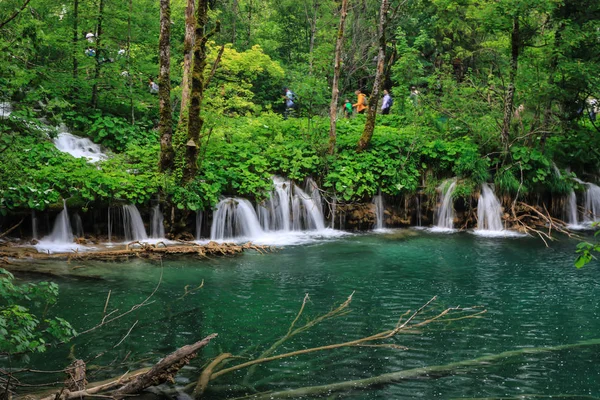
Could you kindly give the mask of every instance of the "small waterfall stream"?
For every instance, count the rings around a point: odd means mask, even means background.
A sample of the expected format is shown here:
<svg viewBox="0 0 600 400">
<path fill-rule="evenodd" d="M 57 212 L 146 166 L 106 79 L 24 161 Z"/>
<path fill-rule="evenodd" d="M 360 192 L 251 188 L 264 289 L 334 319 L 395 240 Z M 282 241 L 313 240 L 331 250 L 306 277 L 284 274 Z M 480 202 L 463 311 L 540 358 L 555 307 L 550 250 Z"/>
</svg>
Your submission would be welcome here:
<svg viewBox="0 0 600 400">
<path fill-rule="evenodd" d="M 587 188 L 584 194 L 584 207 L 583 222 L 587 225 L 600 220 L 600 187 L 594 184 L 590 183 L 586 183 Z"/>
<path fill-rule="evenodd" d="M 478 220 L 477 229 L 479 231 L 491 231 L 498 232 L 503 230 L 503 226 L 501 217 L 502 213 L 502 208 L 498 200 L 489 184 L 483 183 L 481 189 L 481 193 L 478 201 L 477 210 L 477 216 Z"/>
<path fill-rule="evenodd" d="M 375 229 L 378 230 L 384 229 L 385 226 L 384 221 L 384 206 L 383 199 L 380 193 L 379 195 L 374 196 L 372 202 L 375 206 L 375 210 L 376 220 Z"/>
<path fill-rule="evenodd" d="M 256 206 L 256 212 L 248 200 L 239 198 L 226 198 L 217 204 L 211 228 L 211 240 L 220 240 L 236 238 L 249 238 L 253 240 L 270 235 L 271 232 L 284 233 L 313 231 L 320 232 L 325 230 L 325 224 L 322 209 L 322 201 L 318 187 L 314 181 L 307 179 L 305 190 L 289 181 L 279 177 L 273 177 L 274 188 L 267 200 Z"/>
<path fill-rule="evenodd" d="M 85 158 L 92 162 L 96 162 L 107 159 L 107 155 L 103 153 L 99 145 L 95 144 L 89 138 L 82 138 L 71 134 L 64 125 L 59 127 L 59 135 L 54 139 L 54 143 L 58 150 L 71 154 L 74 158 Z"/>
<path fill-rule="evenodd" d="M 47 241 L 55 243 L 72 243 L 74 238 L 70 222 L 66 205 L 66 200 L 63 200 L 63 209 L 58 215 L 55 220 L 54 224 L 53 229 L 50 235 L 44 238 L 43 237 L 43 241 Z"/>
<path fill-rule="evenodd" d="M 35 210 L 32 209 L 31 212 L 32 232 L 32 239 L 37 240 L 39 239 L 38 228 L 38 219 L 36 215 Z"/>
<path fill-rule="evenodd" d="M 248 200 L 240 198 L 226 198 L 217 204 L 213 217 L 213 222 L 211 228 L 211 240 L 219 240 L 232 239 L 237 237 L 252 238 L 261 236 L 264 232 L 252 205 Z"/>
<path fill-rule="evenodd" d="M 436 217 L 435 219 L 436 223 L 435 228 L 442 230 L 450 230 L 454 229 L 453 221 L 454 219 L 454 211 L 452 195 L 456 187 L 456 179 L 444 181 L 438 188 L 440 194 L 439 199 L 439 205 L 436 211 Z"/>
<path fill-rule="evenodd" d="M 200 210 L 196 212 L 196 224 L 195 229 L 196 227 L 196 233 L 195 238 L 196 240 L 200 240 L 201 238 L 201 233 L 203 217 L 203 212 Z"/>
<path fill-rule="evenodd" d="M 578 217 L 577 204 L 577 200 L 576 195 L 574 190 L 571 190 L 567 198 L 565 206 L 565 219 L 568 224 L 573 227 L 579 225 Z"/>
<path fill-rule="evenodd" d="M 152 208 L 151 231 L 151 238 L 165 238 L 164 222 L 164 218 L 159 206 L 158 204 Z"/>
<path fill-rule="evenodd" d="M 77 238 L 78 237 L 84 237 L 84 233 L 82 220 L 79 214 L 75 213 L 72 217 L 72 220 L 74 228 L 74 232 Z"/>
<path fill-rule="evenodd" d="M 134 241 L 143 241 L 148 239 L 148 237 L 140 213 L 135 205 L 124 205 L 122 208 L 123 223 L 125 240 L 129 242 Z"/>
</svg>

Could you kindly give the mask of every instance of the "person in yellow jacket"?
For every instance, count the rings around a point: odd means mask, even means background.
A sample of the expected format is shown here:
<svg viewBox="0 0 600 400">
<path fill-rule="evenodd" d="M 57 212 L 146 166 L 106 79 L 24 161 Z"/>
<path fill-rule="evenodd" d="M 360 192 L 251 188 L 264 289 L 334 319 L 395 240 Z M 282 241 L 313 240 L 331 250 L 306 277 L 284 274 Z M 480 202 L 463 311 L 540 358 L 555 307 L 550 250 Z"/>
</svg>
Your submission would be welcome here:
<svg viewBox="0 0 600 400">
<path fill-rule="evenodd" d="M 355 108 L 357 113 L 360 114 L 364 113 L 364 112 L 367 108 L 367 100 L 366 95 L 361 92 L 360 90 L 356 90 L 355 93 L 357 96 L 357 103 L 353 104 L 353 108 Z"/>
</svg>

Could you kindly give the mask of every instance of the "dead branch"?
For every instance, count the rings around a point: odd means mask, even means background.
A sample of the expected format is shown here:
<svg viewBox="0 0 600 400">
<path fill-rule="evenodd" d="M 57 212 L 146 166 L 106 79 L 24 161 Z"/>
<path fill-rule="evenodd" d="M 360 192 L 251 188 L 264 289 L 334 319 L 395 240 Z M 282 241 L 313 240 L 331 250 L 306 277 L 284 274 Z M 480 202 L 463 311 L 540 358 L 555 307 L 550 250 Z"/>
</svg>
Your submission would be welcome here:
<svg viewBox="0 0 600 400">
<path fill-rule="evenodd" d="M 21 225 L 24 220 L 24 218 L 22 218 L 19 222 L 4 232 L 0 234 L 0 238 L 4 237 L 14 230 L 15 229 Z"/>
<path fill-rule="evenodd" d="M 454 307 L 445 309 L 440 313 L 419 323 L 410 323 L 426 308 L 436 299 L 435 295 L 434 297 L 414 312 L 412 314 L 408 311 L 402 315 L 396 325 L 393 329 L 377 333 L 373 335 L 342 343 L 331 344 L 307 349 L 299 350 L 283 354 L 255 359 L 247 362 L 230 367 L 214 373 L 210 376 L 210 381 L 230 372 L 268 362 L 277 360 L 320 351 L 337 349 L 344 347 L 372 345 L 371 342 L 380 341 L 391 338 L 402 332 L 409 331 L 414 332 L 413 328 L 425 326 L 440 320 L 447 321 L 449 320 L 442 317 L 452 313 L 477 311 L 472 314 L 462 315 L 454 320 L 470 318 L 476 318 L 487 312 L 476 307 L 466 308 Z M 347 306 L 352 296 L 350 296 L 346 302 L 342 304 Z M 403 319 L 410 314 L 410 317 L 403 323 Z M 294 323 L 301 313 L 300 312 L 294 321 Z M 332 311 L 338 310 L 341 306 Z M 296 329 L 303 329 L 303 327 Z"/>
<path fill-rule="evenodd" d="M 478 358 L 451 363 L 443 365 L 423 367 L 399 371 L 385 374 L 368 378 L 348 381 L 325 385 L 308 387 L 277 392 L 269 392 L 236 398 L 235 400 L 249 399 L 260 400 L 290 398 L 295 398 L 314 397 L 326 394 L 330 395 L 336 392 L 359 390 L 363 390 L 373 386 L 395 383 L 400 381 L 433 375 L 450 374 L 472 368 L 476 368 L 509 358 L 525 354 L 535 354 L 568 350 L 581 347 L 594 346 L 600 345 L 600 339 L 593 339 L 572 344 L 549 347 L 527 348 L 503 352 L 498 354 L 483 356 Z"/>
</svg>

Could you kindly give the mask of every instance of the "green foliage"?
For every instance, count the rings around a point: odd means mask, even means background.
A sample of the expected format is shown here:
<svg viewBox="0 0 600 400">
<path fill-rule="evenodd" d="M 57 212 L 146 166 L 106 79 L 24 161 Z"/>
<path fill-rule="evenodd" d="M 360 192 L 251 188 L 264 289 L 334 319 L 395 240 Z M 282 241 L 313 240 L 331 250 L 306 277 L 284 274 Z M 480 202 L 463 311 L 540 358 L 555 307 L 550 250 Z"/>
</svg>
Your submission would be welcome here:
<svg viewBox="0 0 600 400">
<path fill-rule="evenodd" d="M 67 341 L 77 333 L 65 319 L 48 316 L 49 308 L 56 303 L 58 296 L 58 287 L 55 283 L 46 282 L 22 284 L 16 284 L 14 276 L 4 269 L 0 269 L 0 354 L 5 353 L 44 352 L 48 345 L 56 341 L 62 342 Z"/>
<path fill-rule="evenodd" d="M 574 265 L 578 268 L 581 268 L 589 263 L 593 260 L 598 258 L 594 254 L 600 253 L 600 244 L 597 240 L 595 243 L 586 242 L 580 242 L 577 246 L 576 252 L 578 256 L 575 261 Z M 600 236 L 600 231 L 597 230 L 594 235 L 596 237 Z M 598 227 L 598 223 L 594 223 L 593 225 L 596 229 Z"/>
</svg>

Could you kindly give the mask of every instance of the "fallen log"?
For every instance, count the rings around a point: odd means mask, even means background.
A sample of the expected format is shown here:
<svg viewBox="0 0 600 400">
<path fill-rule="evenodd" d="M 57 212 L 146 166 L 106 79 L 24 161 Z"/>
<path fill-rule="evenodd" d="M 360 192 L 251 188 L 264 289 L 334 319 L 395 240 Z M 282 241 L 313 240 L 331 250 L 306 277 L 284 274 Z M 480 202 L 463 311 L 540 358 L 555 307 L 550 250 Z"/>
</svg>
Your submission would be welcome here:
<svg viewBox="0 0 600 400">
<path fill-rule="evenodd" d="M 75 260 L 115 260 L 126 259 L 130 257 L 151 258 L 161 258 L 165 256 L 190 255 L 202 257 L 215 256 L 229 256 L 240 254 L 247 250 L 253 250 L 261 253 L 273 251 L 273 247 L 267 246 L 255 245 L 249 242 L 241 245 L 230 243 L 221 243 L 211 242 L 202 245 L 193 243 L 180 244 L 168 246 L 161 242 L 153 244 L 133 242 L 126 245 L 125 248 L 96 250 L 82 252 L 76 251 L 72 252 L 52 253 L 41 253 L 31 249 L 13 248 L 8 247 L 0 249 L 0 258 L 4 257 L 18 259 L 26 258 L 41 259 L 67 259 L 68 261 Z"/>
<path fill-rule="evenodd" d="M 58 392 L 42 398 L 39 400 L 71 400 L 80 399 L 86 397 L 103 397 L 115 399 L 121 399 L 133 394 L 139 393 L 149 387 L 158 385 L 168 381 L 172 381 L 174 377 L 182 367 L 188 364 L 190 360 L 196 357 L 198 351 L 209 343 L 218 334 L 212 334 L 191 345 L 184 346 L 162 359 L 150 369 L 145 369 L 131 375 L 125 375 L 122 377 L 92 388 L 75 391 L 71 391 L 64 388 Z"/>
</svg>

